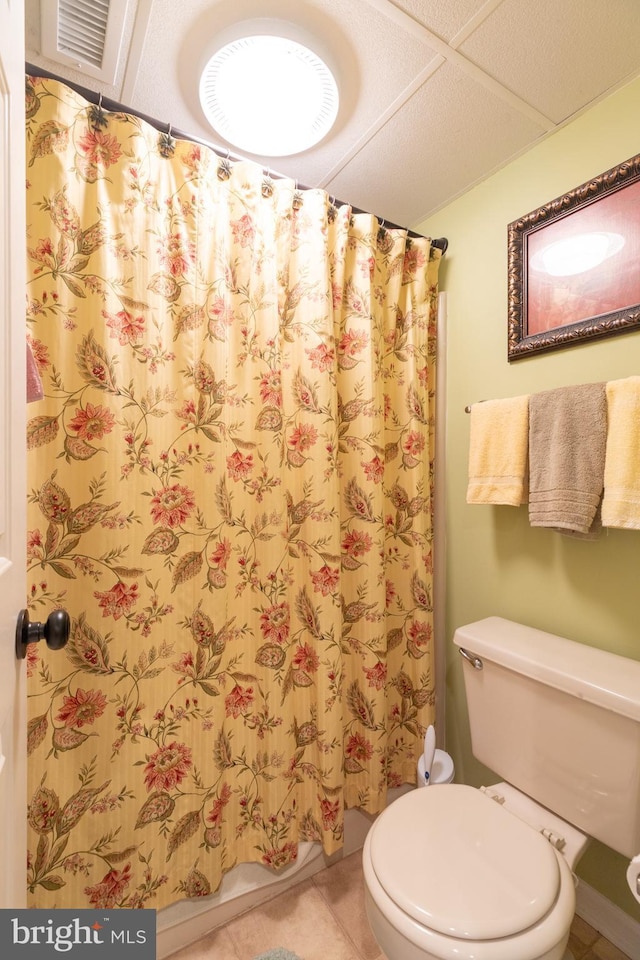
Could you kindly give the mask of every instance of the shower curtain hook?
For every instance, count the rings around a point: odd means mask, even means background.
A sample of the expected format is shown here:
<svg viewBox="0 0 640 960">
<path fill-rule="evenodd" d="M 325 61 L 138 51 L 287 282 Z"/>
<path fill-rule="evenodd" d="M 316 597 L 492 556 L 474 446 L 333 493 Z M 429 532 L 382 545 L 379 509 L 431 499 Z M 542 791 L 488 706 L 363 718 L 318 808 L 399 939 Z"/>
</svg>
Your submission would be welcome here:
<svg viewBox="0 0 640 960">
<path fill-rule="evenodd" d="M 262 193 L 263 197 L 268 198 L 273 194 L 274 185 L 270 173 L 270 167 L 267 167 L 266 172 L 263 178 L 262 185 Z"/>
<path fill-rule="evenodd" d="M 376 246 L 385 255 L 389 254 L 393 248 L 394 244 L 393 236 L 385 226 L 385 220 L 384 218 L 380 220 L 376 238 Z"/>
<path fill-rule="evenodd" d="M 161 133 L 159 139 L 159 151 L 161 155 L 166 158 L 171 157 L 175 151 L 176 142 L 172 135 L 172 125 L 168 122 L 168 129 L 166 133 Z"/>
<path fill-rule="evenodd" d="M 298 210 L 302 207 L 303 203 L 303 193 L 299 188 L 297 178 L 294 182 L 294 191 L 292 201 L 292 206 L 294 211 Z"/>
<path fill-rule="evenodd" d="M 89 116 L 89 125 L 98 133 L 101 127 L 106 127 L 108 123 L 102 103 L 103 99 L 102 93 L 100 92 L 97 104 L 89 106 L 88 114 Z"/>
<path fill-rule="evenodd" d="M 227 156 L 219 159 L 217 174 L 218 179 L 222 181 L 230 178 L 232 167 L 230 159 L 230 151 L 227 147 Z"/>
</svg>

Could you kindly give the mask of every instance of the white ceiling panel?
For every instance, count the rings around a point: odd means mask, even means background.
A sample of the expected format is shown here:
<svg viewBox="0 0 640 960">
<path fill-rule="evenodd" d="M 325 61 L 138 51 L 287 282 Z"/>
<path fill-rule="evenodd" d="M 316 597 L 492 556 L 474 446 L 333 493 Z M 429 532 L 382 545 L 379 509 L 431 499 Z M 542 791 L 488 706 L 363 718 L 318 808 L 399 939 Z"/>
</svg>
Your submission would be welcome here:
<svg viewBox="0 0 640 960">
<path fill-rule="evenodd" d="M 435 0 L 395 0 L 395 6 L 403 10 L 447 42 L 452 42 L 458 33 L 463 30 L 467 23 L 475 19 L 483 9 L 501 2 L 501 0 L 494 0 L 493 4 L 485 0 Z"/>
<path fill-rule="evenodd" d="M 331 193 L 346 200 L 358 193 L 363 202 L 359 205 L 394 223 L 409 224 L 418 222 L 437 206 L 440 196 L 452 198 L 499 167 L 506 156 L 514 156 L 541 134 L 542 130 L 498 98 L 493 97 L 466 75 L 447 64 L 410 100 L 399 114 L 387 123 L 356 159 L 332 180 L 329 187 Z M 471 151 L 468 146 L 470 142 L 476 144 Z"/>
<path fill-rule="evenodd" d="M 500 82 L 559 124 L 628 77 L 637 73 L 640 44 L 640 3 L 635 0 L 538 0 L 534 3 L 524 3 L 520 0 L 505 0 L 496 9 L 459 48 L 462 53 Z"/>
</svg>

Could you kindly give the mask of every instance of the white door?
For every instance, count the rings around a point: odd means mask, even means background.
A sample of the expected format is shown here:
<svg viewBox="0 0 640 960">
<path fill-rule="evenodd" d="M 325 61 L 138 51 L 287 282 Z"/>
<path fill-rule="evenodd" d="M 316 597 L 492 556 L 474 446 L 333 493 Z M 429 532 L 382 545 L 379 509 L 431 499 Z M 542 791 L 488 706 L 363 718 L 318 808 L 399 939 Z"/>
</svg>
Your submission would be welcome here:
<svg viewBox="0 0 640 960">
<path fill-rule="evenodd" d="M 15 634 L 18 615 L 26 600 L 26 510 L 25 265 L 26 240 L 25 233 L 24 94 L 24 0 L 0 0 L 0 766 L 0 908 L 16 908 L 26 905 L 26 716 L 25 660 L 18 662 L 15 655 Z"/>
</svg>

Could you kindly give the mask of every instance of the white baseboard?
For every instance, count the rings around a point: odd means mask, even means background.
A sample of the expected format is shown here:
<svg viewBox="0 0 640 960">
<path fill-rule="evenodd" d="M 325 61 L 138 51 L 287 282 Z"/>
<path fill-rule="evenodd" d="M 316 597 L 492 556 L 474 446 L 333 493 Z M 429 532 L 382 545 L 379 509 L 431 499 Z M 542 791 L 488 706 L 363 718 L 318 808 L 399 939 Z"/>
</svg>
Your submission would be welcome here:
<svg viewBox="0 0 640 960">
<path fill-rule="evenodd" d="M 579 916 L 632 960 L 640 960 L 640 924 L 592 887 L 580 880 L 577 887 L 576 895 L 577 899 L 576 912 Z"/>
</svg>

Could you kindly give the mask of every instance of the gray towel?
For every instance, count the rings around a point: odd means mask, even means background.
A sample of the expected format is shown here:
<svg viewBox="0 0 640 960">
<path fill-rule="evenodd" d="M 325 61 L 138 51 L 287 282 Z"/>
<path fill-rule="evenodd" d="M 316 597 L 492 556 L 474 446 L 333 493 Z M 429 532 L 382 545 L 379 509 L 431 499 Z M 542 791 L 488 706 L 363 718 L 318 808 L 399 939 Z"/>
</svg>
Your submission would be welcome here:
<svg viewBox="0 0 640 960">
<path fill-rule="evenodd" d="M 604 382 L 565 387 L 532 395 L 530 399 L 529 448 L 530 477 L 529 506 L 529 519 L 532 526 L 550 527 L 573 536 L 591 538 L 599 532 L 599 507 L 603 491 L 607 425 L 606 391 Z"/>
</svg>

